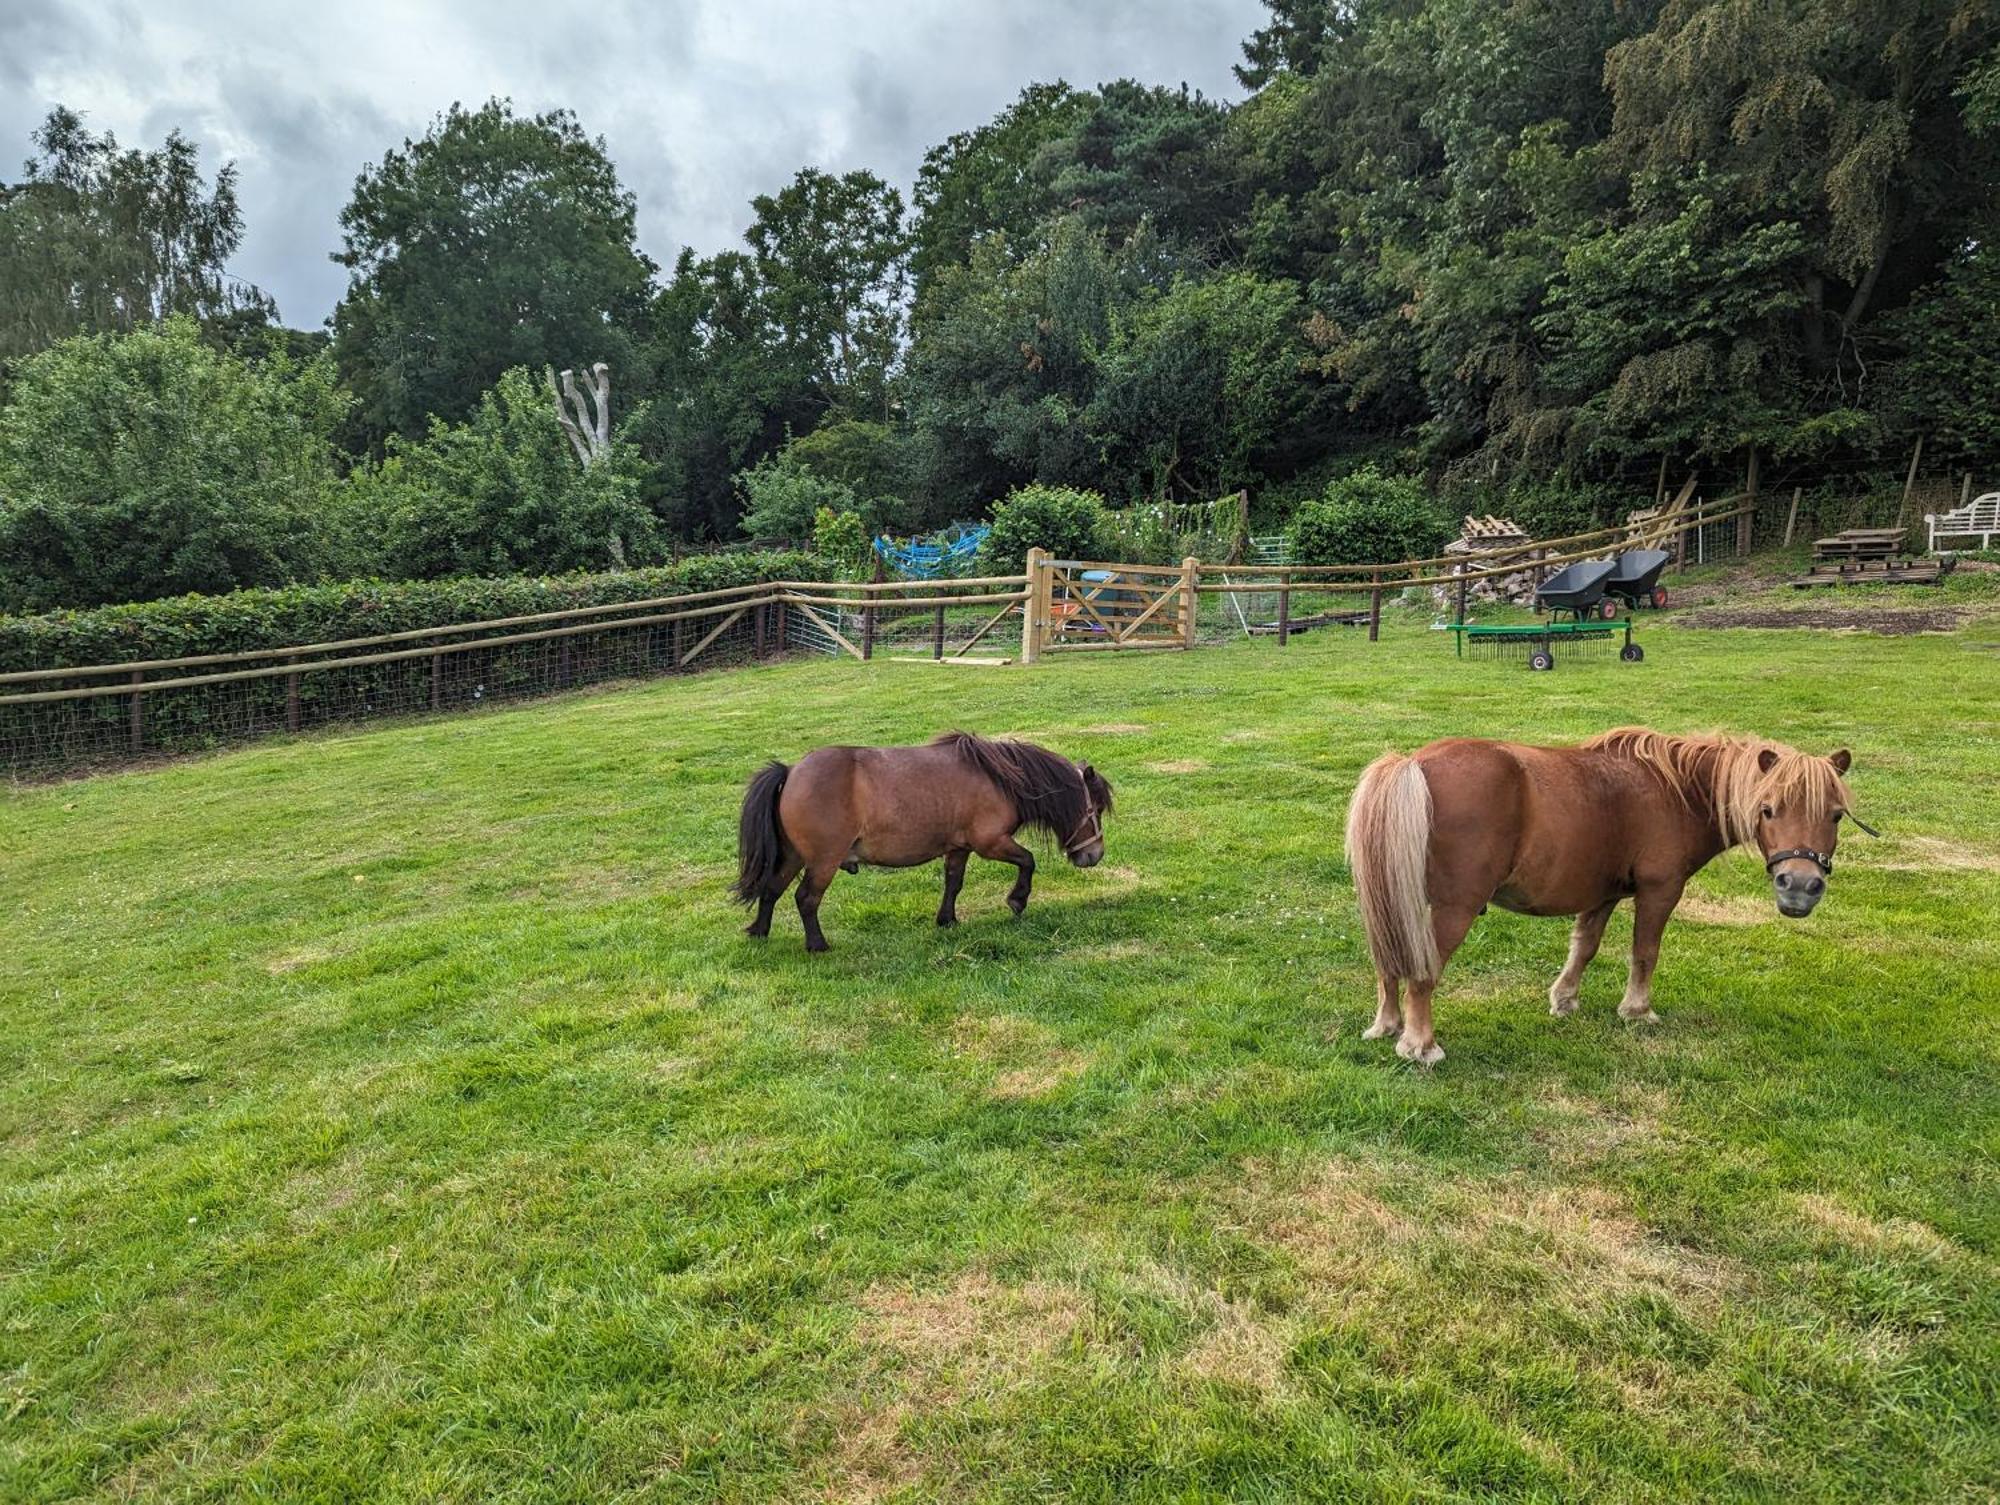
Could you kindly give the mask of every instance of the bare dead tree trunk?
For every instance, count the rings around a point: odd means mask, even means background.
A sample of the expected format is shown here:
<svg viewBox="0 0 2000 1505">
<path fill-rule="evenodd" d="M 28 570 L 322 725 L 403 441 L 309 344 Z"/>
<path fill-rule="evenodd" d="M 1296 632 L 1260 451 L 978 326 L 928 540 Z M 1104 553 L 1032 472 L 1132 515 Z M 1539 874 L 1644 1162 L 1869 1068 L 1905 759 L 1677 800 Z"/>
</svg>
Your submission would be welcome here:
<svg viewBox="0 0 2000 1505">
<path fill-rule="evenodd" d="M 573 370 L 565 369 L 558 378 L 552 368 L 545 368 L 559 423 L 582 466 L 587 470 L 607 456 L 611 448 L 610 417 L 610 370 L 607 363 L 597 362 L 583 379 L 581 392 Z M 623 569 L 626 559 L 623 540 L 614 532 L 608 540 L 608 549 L 614 567 Z"/>
</svg>

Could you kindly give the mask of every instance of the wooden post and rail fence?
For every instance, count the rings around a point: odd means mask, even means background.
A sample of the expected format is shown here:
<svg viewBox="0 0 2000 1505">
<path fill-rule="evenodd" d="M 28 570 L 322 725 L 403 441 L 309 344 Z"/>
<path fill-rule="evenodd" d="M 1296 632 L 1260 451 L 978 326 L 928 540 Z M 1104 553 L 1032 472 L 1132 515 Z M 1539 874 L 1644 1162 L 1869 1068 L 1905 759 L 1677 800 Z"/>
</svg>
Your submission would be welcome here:
<svg viewBox="0 0 2000 1505">
<path fill-rule="evenodd" d="M 1533 567 L 1546 572 L 1616 547 L 1656 545 L 1677 535 L 1684 555 L 1694 530 L 1735 519 L 1739 550 L 1755 499 L 1753 493 L 1627 525 L 1483 553 L 1382 564 L 1261 568 L 1186 558 L 1176 565 L 1056 558 L 1034 548 L 1021 573 L 943 580 L 840 582 L 778 580 L 679 595 L 265 649 L 0 673 L 0 769 L 23 760 L 8 738 L 9 717 L 65 705 L 90 718 L 100 754 L 114 750 L 103 716 L 91 707 L 125 702 L 115 751 L 134 756 L 148 751 L 147 706 L 155 696 L 212 694 L 224 687 L 269 688 L 264 717 L 247 735 L 343 717 L 320 715 L 309 692 L 323 675 L 405 671 L 379 709 L 363 694 L 364 714 L 445 709 L 467 702 L 459 663 L 492 664 L 524 648 L 547 649 L 528 693 L 697 665 L 739 623 L 738 654 L 761 660 L 785 647 L 785 614 L 799 612 L 842 654 L 872 660 L 896 623 L 921 624 L 923 654 L 894 653 L 895 661 L 1004 665 L 1005 657 L 973 656 L 1010 619 L 1019 618 L 1018 662 L 1033 665 L 1056 653 L 1188 650 L 1196 645 L 1202 596 L 1276 595 L 1276 641 L 1288 645 L 1298 593 L 1365 598 L 1369 641 L 1379 639 L 1384 595 L 1414 588 L 1445 588 L 1462 620 L 1469 586 Z M 861 620 L 858 643 L 841 627 L 855 614 Z"/>
</svg>

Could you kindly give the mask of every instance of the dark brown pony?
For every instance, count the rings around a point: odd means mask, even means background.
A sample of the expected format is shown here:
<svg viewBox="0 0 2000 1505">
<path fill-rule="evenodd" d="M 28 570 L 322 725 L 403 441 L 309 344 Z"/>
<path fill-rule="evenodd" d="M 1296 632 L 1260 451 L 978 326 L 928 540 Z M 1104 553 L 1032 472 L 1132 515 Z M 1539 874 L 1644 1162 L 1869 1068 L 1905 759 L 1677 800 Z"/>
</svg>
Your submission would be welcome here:
<svg viewBox="0 0 2000 1505">
<path fill-rule="evenodd" d="M 1345 843 L 1378 980 L 1378 1011 L 1364 1038 L 1396 1037 L 1399 1056 L 1428 1065 L 1443 1058 L 1432 1029 L 1431 999 L 1442 969 L 1488 902 L 1531 916 L 1577 916 L 1566 964 L 1550 989 L 1551 1012 L 1562 1017 L 1575 1011 L 1581 978 L 1617 902 L 1631 896 L 1635 914 L 1630 970 L 1619 1014 L 1628 1021 L 1652 1021 L 1651 982 L 1664 929 L 1689 877 L 1726 849 L 1752 843 L 1762 854 L 1780 914 L 1801 919 L 1818 904 L 1831 874 L 1839 820 L 1848 811 L 1847 750 L 1818 758 L 1755 737 L 1671 736 L 1639 727 L 1604 732 L 1578 747 L 1546 748 L 1472 739 L 1441 739 L 1407 757 L 1386 753 L 1365 771 L 1349 807 Z"/>
<path fill-rule="evenodd" d="M 860 864 L 900 868 L 945 858 L 945 884 L 937 925 L 956 924 L 955 904 L 970 853 L 1015 866 L 1018 876 L 1006 901 L 1017 916 L 1027 907 L 1036 858 L 1015 836 L 1024 826 L 1046 830 L 1076 867 L 1089 868 L 1101 861 L 1104 849 L 1102 818 L 1112 810 L 1112 788 L 1095 770 L 1033 744 L 950 732 L 918 747 L 824 747 L 809 754 L 793 767 L 773 761 L 752 778 L 740 815 L 738 901 L 758 906 L 747 935 L 767 937 L 775 904 L 795 878 L 800 878 L 795 900 L 811 952 L 828 949 L 816 912 L 837 870 L 858 871 Z"/>
</svg>

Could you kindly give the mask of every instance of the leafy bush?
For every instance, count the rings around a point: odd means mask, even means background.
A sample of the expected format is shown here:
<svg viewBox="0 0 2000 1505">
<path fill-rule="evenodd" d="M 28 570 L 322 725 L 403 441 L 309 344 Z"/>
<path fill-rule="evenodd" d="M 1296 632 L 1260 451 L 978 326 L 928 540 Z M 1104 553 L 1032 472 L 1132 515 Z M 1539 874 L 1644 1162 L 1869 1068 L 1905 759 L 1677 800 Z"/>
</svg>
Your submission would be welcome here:
<svg viewBox="0 0 2000 1505">
<path fill-rule="evenodd" d="M 325 358 L 299 365 L 276 353 L 253 366 L 220 354 L 204 344 L 192 319 L 176 318 L 129 335 L 74 337 L 19 363 L 0 414 L 0 609 L 42 610 L 323 577 L 349 568 L 333 505 L 337 489 L 332 436 L 348 405 Z"/>
<path fill-rule="evenodd" d="M 788 448 L 736 475 L 735 479 L 746 506 L 739 526 L 749 538 L 799 544 L 811 538 L 818 512 L 824 508 L 839 512 L 858 512 L 855 490 L 845 482 L 824 477 Z"/>
<path fill-rule="evenodd" d="M 991 519 L 992 530 L 981 549 L 981 567 L 1001 574 L 1022 571 L 1029 548 L 1038 546 L 1056 557 L 1072 558 L 1089 557 L 1094 550 L 1106 517 L 1103 498 L 1097 492 L 1057 486 L 1031 485 L 1017 489 L 994 507 Z"/>
<path fill-rule="evenodd" d="M 836 566 L 843 575 L 851 576 L 859 574 L 867 564 L 870 553 L 869 537 L 859 513 L 821 506 L 815 517 L 813 538 L 815 553 Z"/>
<path fill-rule="evenodd" d="M 1302 564 L 1391 563 L 1437 555 L 1455 532 L 1452 521 L 1415 478 L 1388 475 L 1371 465 L 1329 484 L 1320 498 L 1299 508 L 1291 528 L 1293 559 Z"/>
<path fill-rule="evenodd" d="M 654 519 L 641 496 L 644 463 L 635 447 L 621 441 L 589 468 L 580 465 L 562 434 L 549 390 L 531 372 L 519 367 L 506 373 L 462 425 L 436 421 L 421 440 L 390 439 L 386 461 L 350 476 L 351 510 L 376 544 L 376 566 L 383 574 L 408 579 L 601 569 L 659 561 L 667 552 Z"/>
</svg>

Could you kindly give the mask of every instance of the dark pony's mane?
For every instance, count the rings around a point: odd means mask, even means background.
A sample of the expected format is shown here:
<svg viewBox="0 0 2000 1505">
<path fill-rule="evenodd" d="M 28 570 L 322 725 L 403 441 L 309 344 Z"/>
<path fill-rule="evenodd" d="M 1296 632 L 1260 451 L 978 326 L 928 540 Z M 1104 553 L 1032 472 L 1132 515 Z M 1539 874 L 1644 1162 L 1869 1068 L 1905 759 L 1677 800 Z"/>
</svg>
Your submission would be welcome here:
<svg viewBox="0 0 2000 1505">
<path fill-rule="evenodd" d="M 1013 740 L 990 740 L 967 732 L 953 731 L 934 737 L 931 746 L 951 746 L 966 763 L 983 774 L 1011 799 L 1023 824 L 1047 831 L 1057 842 L 1067 842 L 1090 812 L 1090 798 L 1078 766 L 1068 759 L 1035 744 Z"/>
<path fill-rule="evenodd" d="M 1651 769 L 1683 802 L 1702 795 L 1714 810 L 1722 836 L 1731 846 L 1753 840 L 1760 810 L 1765 803 L 1791 807 L 1812 820 L 1847 809 L 1849 790 L 1831 761 L 1763 738 L 1723 734 L 1674 736 L 1639 727 L 1623 727 L 1586 740 L 1583 747 L 1623 754 Z M 1768 771 L 1761 766 L 1766 750 L 1776 755 Z"/>
</svg>

